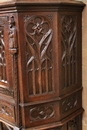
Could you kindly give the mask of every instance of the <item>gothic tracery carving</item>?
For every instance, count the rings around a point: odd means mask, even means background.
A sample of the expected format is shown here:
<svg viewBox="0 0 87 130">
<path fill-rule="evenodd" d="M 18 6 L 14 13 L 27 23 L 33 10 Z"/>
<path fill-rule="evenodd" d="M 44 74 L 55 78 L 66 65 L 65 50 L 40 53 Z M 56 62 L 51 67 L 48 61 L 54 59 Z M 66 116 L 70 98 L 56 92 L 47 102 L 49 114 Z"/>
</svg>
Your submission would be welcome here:
<svg viewBox="0 0 87 130">
<path fill-rule="evenodd" d="M 3 82 L 7 82 L 6 68 L 6 62 L 5 53 L 5 49 L 4 36 L 4 27 L 0 26 L 0 81 Z"/>
<path fill-rule="evenodd" d="M 31 16 L 26 16 L 25 19 L 25 31 L 27 54 L 27 61 L 28 77 L 29 95 L 34 95 L 39 94 L 48 93 L 53 91 L 52 78 L 52 68 L 53 70 L 52 61 L 52 37 L 53 33 L 50 22 L 46 17 L 40 16 L 35 16 L 29 17 Z"/>
<path fill-rule="evenodd" d="M 54 114 L 53 105 L 49 105 L 47 106 L 35 107 L 31 109 L 30 110 L 30 115 L 31 121 L 37 121 L 46 119 L 51 118 L 55 115 Z"/>
<path fill-rule="evenodd" d="M 61 34 L 62 52 L 62 63 L 63 67 L 62 72 L 64 76 L 64 84 L 63 88 L 69 87 L 71 85 L 76 83 L 76 70 L 77 72 L 76 63 L 76 59 L 77 55 L 76 48 L 77 47 L 76 44 L 77 40 L 76 42 L 77 31 L 76 24 L 77 20 L 76 16 L 67 15 L 63 15 L 61 18 L 62 26 Z"/>
<path fill-rule="evenodd" d="M 75 95 L 71 97 L 67 97 L 69 98 L 63 100 L 61 104 L 61 109 L 62 113 L 68 112 L 70 110 L 76 107 L 77 105 L 78 100 L 77 102 L 77 96 Z"/>
</svg>

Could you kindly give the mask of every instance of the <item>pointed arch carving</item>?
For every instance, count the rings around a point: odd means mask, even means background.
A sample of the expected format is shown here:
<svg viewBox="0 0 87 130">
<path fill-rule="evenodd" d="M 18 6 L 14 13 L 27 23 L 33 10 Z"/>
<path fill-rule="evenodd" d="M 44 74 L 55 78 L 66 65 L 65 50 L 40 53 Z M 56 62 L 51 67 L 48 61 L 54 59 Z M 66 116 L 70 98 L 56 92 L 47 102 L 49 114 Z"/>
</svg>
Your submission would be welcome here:
<svg viewBox="0 0 87 130">
<path fill-rule="evenodd" d="M 47 17 L 41 16 L 29 16 L 25 17 L 25 29 L 26 45 L 26 49 L 27 63 L 28 81 L 29 91 L 29 95 L 34 95 L 48 93 L 53 91 L 52 78 L 53 78 L 52 75 L 53 66 L 52 65 L 52 40 L 53 32 L 50 21 Z"/>
</svg>

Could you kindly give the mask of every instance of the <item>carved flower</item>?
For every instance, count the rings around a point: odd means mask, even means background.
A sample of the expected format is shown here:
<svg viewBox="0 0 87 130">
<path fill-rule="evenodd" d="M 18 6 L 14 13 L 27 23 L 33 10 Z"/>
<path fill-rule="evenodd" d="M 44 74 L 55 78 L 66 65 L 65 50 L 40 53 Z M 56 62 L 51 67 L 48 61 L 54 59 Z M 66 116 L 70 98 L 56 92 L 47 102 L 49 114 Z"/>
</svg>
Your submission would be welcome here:
<svg viewBox="0 0 87 130">
<path fill-rule="evenodd" d="M 39 17 L 34 16 L 32 17 L 27 19 L 28 23 L 27 21 L 27 26 L 26 27 L 27 33 L 31 33 L 29 34 L 33 36 L 35 35 L 40 36 L 42 33 L 42 35 L 48 32 L 50 27 L 49 22 L 43 17 L 41 17 L 37 16 Z M 38 39 L 38 38 L 37 37 L 37 39 Z"/>
<path fill-rule="evenodd" d="M 36 23 L 32 28 L 34 31 L 34 33 L 40 35 L 38 34 L 43 33 L 43 29 L 42 24 L 38 23 Z"/>
</svg>

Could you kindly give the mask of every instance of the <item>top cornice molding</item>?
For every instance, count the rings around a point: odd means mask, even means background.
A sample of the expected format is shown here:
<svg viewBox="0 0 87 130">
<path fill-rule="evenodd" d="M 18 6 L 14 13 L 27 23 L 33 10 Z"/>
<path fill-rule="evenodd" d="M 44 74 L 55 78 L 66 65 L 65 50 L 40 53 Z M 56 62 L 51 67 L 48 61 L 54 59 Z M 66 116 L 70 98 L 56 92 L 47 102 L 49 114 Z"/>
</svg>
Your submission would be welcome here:
<svg viewBox="0 0 87 130">
<path fill-rule="evenodd" d="M 77 6 L 81 5 L 79 6 L 84 5 L 84 3 L 78 0 L 0 0 L 0 5 L 9 4 L 9 5 L 12 4 L 21 4 L 19 5 L 28 4 L 59 4 L 57 5 L 61 4 L 65 4 L 72 5 L 70 4 L 75 5 L 79 5 Z"/>
</svg>

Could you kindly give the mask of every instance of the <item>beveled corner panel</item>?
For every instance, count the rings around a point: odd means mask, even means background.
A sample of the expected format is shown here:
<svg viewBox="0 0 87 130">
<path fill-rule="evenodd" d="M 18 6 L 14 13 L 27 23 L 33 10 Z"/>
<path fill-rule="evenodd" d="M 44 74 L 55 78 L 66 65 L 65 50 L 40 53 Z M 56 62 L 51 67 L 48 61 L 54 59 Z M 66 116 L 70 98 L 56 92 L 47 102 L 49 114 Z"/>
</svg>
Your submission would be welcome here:
<svg viewBox="0 0 87 130">
<path fill-rule="evenodd" d="M 77 16 L 75 15 L 62 15 L 61 18 L 61 27 L 62 25 L 61 32 L 61 38 L 62 54 L 62 75 L 64 75 L 64 81 L 63 79 L 64 85 L 61 87 L 64 89 L 71 86 L 71 85 L 75 85 L 77 82 Z"/>
<path fill-rule="evenodd" d="M 79 90 L 79 91 L 72 94 L 66 97 L 60 101 L 60 119 L 62 119 L 69 115 L 77 110 L 79 110 L 79 109 L 83 107 L 81 107 L 82 105 L 82 99 L 81 98 L 82 94 L 82 90 Z"/>
<path fill-rule="evenodd" d="M 61 48 L 61 53 L 60 57 L 61 55 L 60 63 L 61 67 L 60 65 L 61 70 L 60 68 L 61 81 L 60 84 L 60 89 L 62 93 L 67 93 L 69 91 L 73 91 L 79 88 L 80 87 L 82 87 L 81 72 L 82 74 L 81 65 L 81 61 L 80 61 L 82 57 L 81 56 L 81 38 L 80 40 L 81 33 L 81 29 L 80 31 L 79 26 L 81 26 L 81 21 L 78 21 L 78 19 L 82 16 L 78 13 L 60 13 L 59 16 L 59 25 L 61 29 L 60 30 L 60 34 L 61 38 L 60 42 Z"/>
</svg>

